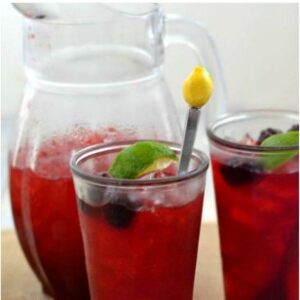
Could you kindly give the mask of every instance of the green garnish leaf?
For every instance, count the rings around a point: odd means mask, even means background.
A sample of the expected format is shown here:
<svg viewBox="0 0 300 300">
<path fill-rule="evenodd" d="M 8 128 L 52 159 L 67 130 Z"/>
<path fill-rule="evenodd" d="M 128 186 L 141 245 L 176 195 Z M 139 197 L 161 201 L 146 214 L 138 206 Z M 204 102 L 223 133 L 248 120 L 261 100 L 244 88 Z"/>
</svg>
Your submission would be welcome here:
<svg viewBox="0 0 300 300">
<path fill-rule="evenodd" d="M 173 150 L 167 146 L 158 142 L 150 141 L 144 141 L 135 143 L 124 149 L 118 154 L 108 171 L 111 176 L 115 178 L 124 179 L 135 179 L 149 173 L 164 169 L 169 166 L 172 162 L 177 161 L 177 157 Z"/>
<path fill-rule="evenodd" d="M 292 146 L 299 145 L 299 131 L 290 131 L 282 134 L 276 134 L 269 137 L 264 140 L 261 144 L 261 146 L 266 147 L 277 147 Z M 266 170 L 272 170 L 277 168 L 285 163 L 291 159 L 299 153 L 299 149 L 297 150 L 283 151 L 277 154 L 271 153 L 273 154 L 264 154 L 262 161 L 263 165 Z"/>
</svg>

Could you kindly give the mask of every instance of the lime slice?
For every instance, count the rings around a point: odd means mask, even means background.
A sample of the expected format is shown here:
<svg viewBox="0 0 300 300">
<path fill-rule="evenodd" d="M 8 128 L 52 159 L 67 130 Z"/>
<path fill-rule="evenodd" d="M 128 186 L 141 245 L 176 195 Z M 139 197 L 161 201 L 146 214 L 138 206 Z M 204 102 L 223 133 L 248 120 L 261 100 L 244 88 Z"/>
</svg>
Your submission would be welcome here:
<svg viewBox="0 0 300 300">
<path fill-rule="evenodd" d="M 124 149 L 118 154 L 108 171 L 111 176 L 115 178 L 124 179 L 135 179 L 152 172 L 161 170 L 169 166 L 172 162 L 177 161 L 177 157 L 175 153 L 170 148 L 165 145 L 158 142 L 148 141 L 143 141 L 135 143 Z"/>
<path fill-rule="evenodd" d="M 270 136 L 264 140 L 261 144 L 261 146 L 266 147 L 279 147 L 299 145 L 299 132 L 297 131 L 289 131 L 289 132 L 282 134 L 277 134 Z M 282 165 L 291 159 L 299 153 L 299 151 L 297 150 L 289 150 L 291 151 L 287 151 L 276 154 L 265 154 L 263 157 L 263 164 L 265 169 L 268 170 L 272 170 Z"/>
</svg>

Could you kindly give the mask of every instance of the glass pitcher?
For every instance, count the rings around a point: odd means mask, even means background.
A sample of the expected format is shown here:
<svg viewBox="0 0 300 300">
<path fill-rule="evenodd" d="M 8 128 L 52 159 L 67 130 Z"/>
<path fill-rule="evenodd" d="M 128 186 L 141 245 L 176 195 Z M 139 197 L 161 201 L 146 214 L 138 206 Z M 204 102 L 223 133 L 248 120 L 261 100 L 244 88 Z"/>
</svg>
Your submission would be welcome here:
<svg viewBox="0 0 300 300">
<path fill-rule="evenodd" d="M 164 44 L 183 43 L 195 49 L 199 55 L 199 63 L 204 64 L 214 77 L 216 87 L 212 103 L 207 109 L 206 117 L 210 115 L 209 110 L 217 108 L 221 110 L 225 107 L 213 105 L 217 98 L 224 99 L 224 88 L 218 60 L 211 40 L 207 32 L 196 22 L 177 16 L 165 16 L 159 5 L 138 5 L 139 12 L 122 11 L 103 4 L 57 4 L 59 15 L 45 13 L 37 15 L 27 13 L 24 22 L 24 61 L 27 80 L 14 142 L 9 155 L 10 177 L 10 190 L 13 214 L 18 237 L 28 262 L 41 282 L 44 292 L 55 299 L 64 300 L 89 299 L 89 293 L 75 197 L 69 166 L 70 155 L 76 150 L 95 143 L 104 143 L 129 139 L 160 139 L 180 142 L 182 133 L 169 89 L 162 75 L 161 69 L 164 59 Z"/>
</svg>

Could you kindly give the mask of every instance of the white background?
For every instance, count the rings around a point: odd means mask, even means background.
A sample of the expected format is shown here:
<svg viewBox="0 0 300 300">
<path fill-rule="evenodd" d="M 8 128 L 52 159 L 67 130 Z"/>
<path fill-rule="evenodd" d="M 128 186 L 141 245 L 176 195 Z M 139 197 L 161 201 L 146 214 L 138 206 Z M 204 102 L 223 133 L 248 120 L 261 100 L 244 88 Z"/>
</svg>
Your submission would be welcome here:
<svg viewBox="0 0 300 300">
<path fill-rule="evenodd" d="M 298 4 L 196 4 L 168 3 L 163 5 L 166 13 L 175 13 L 200 20 L 210 31 L 216 40 L 223 67 L 227 88 L 229 108 L 281 108 L 297 110 L 299 100 L 298 81 Z M 1 92 L 2 103 L 1 116 L 2 125 L 16 115 L 20 103 L 24 81 L 22 66 L 22 19 L 8 3 L 0 6 L 2 23 L 1 30 L 1 83 L 2 87 Z M 180 97 L 180 90 L 181 82 L 189 71 L 194 67 L 195 61 L 192 51 L 184 47 L 172 47 L 166 51 L 165 72 L 168 81 L 173 92 L 177 107 L 180 111 L 183 103 Z M 212 200 L 212 187 L 210 182 L 204 209 L 204 220 L 215 220 L 214 204 Z M 5 139 L 2 148 L 6 145 Z M 6 156 L 5 149 L 2 155 Z"/>
</svg>

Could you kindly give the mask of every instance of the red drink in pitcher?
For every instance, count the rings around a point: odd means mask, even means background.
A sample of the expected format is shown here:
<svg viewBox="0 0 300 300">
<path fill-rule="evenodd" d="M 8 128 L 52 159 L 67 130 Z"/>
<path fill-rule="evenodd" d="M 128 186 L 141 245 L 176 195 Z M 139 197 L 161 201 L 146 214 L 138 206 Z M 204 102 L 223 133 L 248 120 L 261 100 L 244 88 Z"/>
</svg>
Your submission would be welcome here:
<svg viewBox="0 0 300 300">
<path fill-rule="evenodd" d="M 113 129 L 105 130 L 101 133 L 92 132 L 86 129 L 81 129 L 71 134 L 58 137 L 46 141 L 40 145 L 32 162 L 33 168 L 31 168 L 31 162 L 26 161 L 31 155 L 32 148 L 26 147 L 20 148 L 14 157 L 10 157 L 10 187 L 13 215 L 18 236 L 26 257 L 35 273 L 42 282 L 44 291 L 56 299 L 67 300 L 86 300 L 90 299 L 87 280 L 82 240 L 80 232 L 76 200 L 69 164 L 72 151 L 89 145 L 114 139 L 119 140 L 125 139 L 125 135 L 117 132 Z"/>
</svg>

